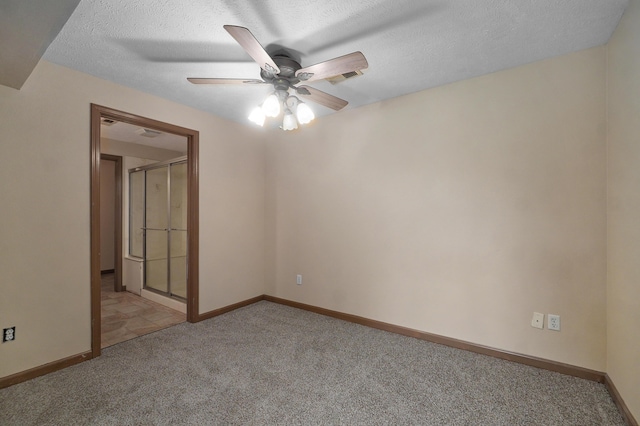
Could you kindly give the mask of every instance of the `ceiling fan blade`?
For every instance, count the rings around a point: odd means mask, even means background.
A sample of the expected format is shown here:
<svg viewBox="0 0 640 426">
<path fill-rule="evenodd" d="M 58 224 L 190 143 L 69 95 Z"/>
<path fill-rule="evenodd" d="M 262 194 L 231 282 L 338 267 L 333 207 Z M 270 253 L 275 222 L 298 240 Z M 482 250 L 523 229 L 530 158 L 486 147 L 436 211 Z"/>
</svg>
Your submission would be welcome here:
<svg viewBox="0 0 640 426">
<path fill-rule="evenodd" d="M 314 102 L 332 109 L 337 111 L 345 107 L 348 103 L 347 101 L 324 92 L 309 86 L 304 85 L 296 88 L 297 93 L 304 96 L 308 99 Z"/>
<path fill-rule="evenodd" d="M 336 58 L 307 67 L 299 69 L 295 74 L 296 77 L 303 81 L 314 81 L 332 77 L 364 69 L 368 67 L 368 62 L 362 53 L 358 51 L 353 53 Z"/>
<path fill-rule="evenodd" d="M 261 67 L 264 71 L 274 75 L 279 74 L 280 72 L 279 68 L 270 56 L 258 41 L 248 29 L 244 27 L 229 25 L 224 25 L 225 29 Z"/>
<path fill-rule="evenodd" d="M 188 81 L 194 84 L 266 84 L 264 81 L 256 79 L 240 79 L 218 78 L 187 78 Z"/>
</svg>

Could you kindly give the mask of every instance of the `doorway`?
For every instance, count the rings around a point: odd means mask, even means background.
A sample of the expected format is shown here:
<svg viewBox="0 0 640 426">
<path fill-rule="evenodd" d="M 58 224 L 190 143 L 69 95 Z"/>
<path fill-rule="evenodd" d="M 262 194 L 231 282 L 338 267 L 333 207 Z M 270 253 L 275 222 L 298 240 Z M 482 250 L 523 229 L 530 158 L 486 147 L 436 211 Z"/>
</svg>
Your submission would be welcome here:
<svg viewBox="0 0 640 426">
<path fill-rule="evenodd" d="M 186 197 L 186 248 L 187 252 L 186 279 L 186 317 L 188 322 L 198 322 L 198 211 L 198 163 L 199 133 L 193 130 L 101 106 L 92 104 L 91 109 L 91 291 L 92 340 L 91 345 L 92 357 L 98 357 L 101 352 L 101 264 L 100 197 L 101 141 L 101 120 L 113 120 L 137 126 L 150 131 L 164 132 L 184 137 L 187 142 L 186 177 L 187 182 Z"/>
</svg>

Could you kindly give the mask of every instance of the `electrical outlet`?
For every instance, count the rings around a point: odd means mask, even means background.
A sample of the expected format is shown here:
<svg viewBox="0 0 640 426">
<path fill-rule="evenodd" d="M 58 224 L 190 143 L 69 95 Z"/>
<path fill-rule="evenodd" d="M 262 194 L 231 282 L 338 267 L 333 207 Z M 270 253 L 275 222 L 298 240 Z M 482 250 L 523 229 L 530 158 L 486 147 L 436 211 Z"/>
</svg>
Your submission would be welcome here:
<svg viewBox="0 0 640 426">
<path fill-rule="evenodd" d="M 560 331 L 560 315 L 548 314 L 548 319 L 547 328 L 550 330 Z"/>
<path fill-rule="evenodd" d="M 531 323 L 532 327 L 533 327 L 541 329 L 543 328 L 544 318 L 544 314 L 536 312 L 535 313 L 534 311 L 533 316 Z"/>
<path fill-rule="evenodd" d="M 298 274 L 296 277 L 296 281 L 297 285 L 302 285 L 302 275 Z"/>
<path fill-rule="evenodd" d="M 16 328 L 14 325 L 13 327 L 5 328 L 4 327 L 3 332 L 2 343 L 7 342 L 15 340 L 16 333 Z"/>
</svg>

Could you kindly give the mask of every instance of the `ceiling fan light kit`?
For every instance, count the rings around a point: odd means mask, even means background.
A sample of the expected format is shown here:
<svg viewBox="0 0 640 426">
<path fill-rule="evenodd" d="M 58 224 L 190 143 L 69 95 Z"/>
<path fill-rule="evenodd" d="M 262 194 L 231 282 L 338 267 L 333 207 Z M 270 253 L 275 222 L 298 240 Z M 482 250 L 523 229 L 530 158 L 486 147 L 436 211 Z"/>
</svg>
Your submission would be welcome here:
<svg viewBox="0 0 640 426">
<path fill-rule="evenodd" d="M 282 129 L 286 131 L 290 130 L 294 130 L 298 128 L 297 122 L 295 118 L 290 110 L 286 110 L 283 120 Z"/>
<path fill-rule="evenodd" d="M 187 78 L 192 84 L 271 84 L 274 88 L 274 92 L 266 98 L 261 107 L 254 108 L 248 117 L 250 121 L 262 127 L 267 117 L 278 117 L 283 113 L 282 130 L 293 130 L 298 128 L 298 124 L 307 124 L 314 119 L 315 115 L 309 106 L 304 103 L 296 96 L 291 96 L 289 92 L 295 92 L 311 101 L 337 111 L 345 107 L 349 102 L 309 86 L 295 86 L 302 81 L 309 82 L 334 78 L 341 75 L 361 74 L 361 70 L 368 67 L 367 60 L 361 52 L 355 52 L 304 68 L 295 60 L 284 54 L 270 56 L 247 28 L 229 25 L 224 25 L 225 29 L 260 66 L 260 75 L 263 80 L 251 79 L 207 78 Z"/>
<path fill-rule="evenodd" d="M 282 130 L 293 130 L 298 128 L 298 124 L 309 124 L 315 117 L 315 115 L 309 106 L 300 100 L 295 96 L 290 96 L 287 92 L 281 91 L 278 91 L 268 96 L 262 105 L 254 108 L 248 117 L 250 121 L 262 127 L 267 117 L 278 117 L 284 109 Z"/>
<path fill-rule="evenodd" d="M 300 124 L 307 124 L 312 121 L 315 117 L 314 113 L 308 105 L 302 102 L 300 102 L 297 106 L 296 116 Z"/>
<path fill-rule="evenodd" d="M 278 96 L 278 92 L 274 92 L 274 93 L 267 97 L 262 106 L 262 111 L 266 117 L 276 117 L 280 114 L 281 110 L 281 106 L 280 105 L 282 101 L 280 99 L 283 95 Z"/>
</svg>

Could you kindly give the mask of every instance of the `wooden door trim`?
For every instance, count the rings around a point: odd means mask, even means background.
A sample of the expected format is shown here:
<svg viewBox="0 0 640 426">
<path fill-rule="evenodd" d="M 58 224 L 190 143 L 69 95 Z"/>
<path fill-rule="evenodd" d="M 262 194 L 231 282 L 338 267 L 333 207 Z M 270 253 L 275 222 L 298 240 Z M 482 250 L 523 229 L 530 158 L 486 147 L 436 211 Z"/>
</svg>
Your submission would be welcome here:
<svg viewBox="0 0 640 426">
<path fill-rule="evenodd" d="M 100 154 L 101 160 L 106 160 L 115 162 L 115 179 L 114 222 L 114 230 L 115 234 L 114 243 L 114 291 L 119 292 L 123 291 L 122 280 L 122 269 L 123 249 L 122 245 L 123 223 L 122 219 L 123 209 L 122 210 L 123 200 L 122 175 L 123 161 L 122 156 L 111 155 L 107 154 Z"/>
<path fill-rule="evenodd" d="M 187 322 L 197 322 L 199 317 L 199 175 L 199 132 L 194 130 L 129 113 L 91 103 L 91 147 L 90 151 L 91 175 L 91 185 L 90 206 L 91 223 L 90 230 L 91 234 L 90 255 L 91 281 L 91 348 L 92 358 L 101 355 L 101 342 L 100 263 L 100 135 L 101 118 L 108 118 L 130 124 L 183 136 L 187 139 L 187 203 L 188 207 L 187 226 L 188 231 L 187 240 L 188 257 L 187 272 Z"/>
</svg>

